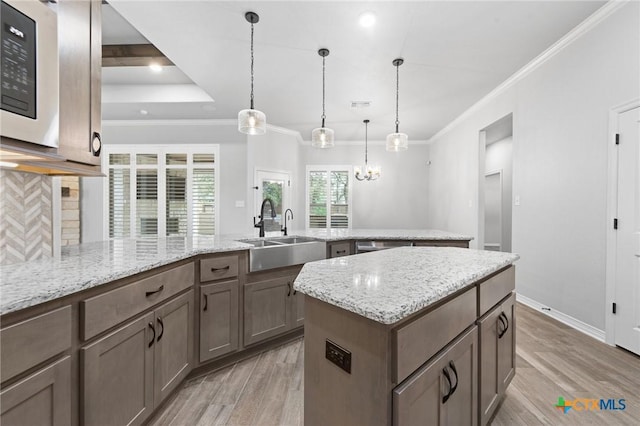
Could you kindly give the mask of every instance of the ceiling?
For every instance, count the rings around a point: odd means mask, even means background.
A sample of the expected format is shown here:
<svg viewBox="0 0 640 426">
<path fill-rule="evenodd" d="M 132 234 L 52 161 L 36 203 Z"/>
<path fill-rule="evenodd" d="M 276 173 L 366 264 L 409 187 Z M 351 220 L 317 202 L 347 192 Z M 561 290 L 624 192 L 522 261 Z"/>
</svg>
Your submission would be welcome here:
<svg viewBox="0 0 640 426">
<path fill-rule="evenodd" d="M 149 40 L 179 68 L 169 67 L 159 75 L 151 76 L 148 70 L 135 67 L 104 69 L 103 81 L 107 93 L 120 85 L 138 88 L 130 91 L 131 98 L 108 95 L 103 111 L 103 119 L 194 118 L 230 119 L 249 106 L 250 24 L 243 18 L 246 11 L 256 11 L 261 21 L 255 25 L 255 107 L 266 113 L 268 123 L 298 131 L 304 140 L 309 140 L 312 128 L 319 127 L 322 108 L 322 60 L 316 51 L 322 47 L 331 49 L 326 61 L 326 126 L 334 129 L 337 141 L 363 140 L 363 118 L 370 119 L 369 140 L 382 140 L 394 130 L 396 70 L 391 61 L 400 56 L 406 61 L 400 68 L 400 130 L 408 134 L 410 141 L 425 141 L 602 6 L 604 1 L 345 1 L 148 1 L 110 0 L 103 18 L 104 44 L 142 43 Z M 371 28 L 362 28 L 357 20 L 365 10 L 374 12 L 378 22 Z M 145 85 L 157 94 L 159 84 L 173 85 L 160 100 L 142 94 Z M 371 101 L 371 107 L 356 109 L 351 107 L 351 101 Z M 149 112 L 144 117 L 140 113 L 141 108 Z M 179 86 L 186 89 L 182 97 Z"/>
</svg>

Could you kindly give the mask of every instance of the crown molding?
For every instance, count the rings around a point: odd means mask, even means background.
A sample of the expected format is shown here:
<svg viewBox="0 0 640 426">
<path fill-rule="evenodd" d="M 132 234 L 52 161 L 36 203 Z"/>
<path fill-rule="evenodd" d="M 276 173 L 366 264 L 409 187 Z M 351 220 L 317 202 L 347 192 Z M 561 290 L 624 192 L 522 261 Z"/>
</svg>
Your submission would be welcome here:
<svg viewBox="0 0 640 426">
<path fill-rule="evenodd" d="M 431 137 L 428 141 L 429 145 L 453 129 L 492 100 L 523 79 L 588 32 L 597 26 L 597 25 L 631 1 L 632 0 L 610 0 L 586 19 L 523 67 L 517 71 L 494 89 L 466 110 L 456 118 Z"/>
<path fill-rule="evenodd" d="M 102 126 L 120 127 L 124 127 L 147 126 L 151 125 L 156 126 L 177 126 L 181 125 L 186 126 L 237 126 L 237 120 L 233 119 L 165 119 L 167 120 L 159 119 L 152 119 L 150 120 L 102 120 Z"/>
<path fill-rule="evenodd" d="M 334 142 L 336 147 L 345 146 L 360 146 L 364 144 L 364 140 L 359 141 L 345 140 L 335 140 Z M 410 140 L 408 145 L 428 145 L 430 141 L 426 140 Z M 382 145 L 386 145 L 386 140 L 368 140 L 368 145 L 372 145 L 377 146 Z M 304 140 L 300 143 L 305 146 L 311 146 L 311 141 Z"/>
</svg>

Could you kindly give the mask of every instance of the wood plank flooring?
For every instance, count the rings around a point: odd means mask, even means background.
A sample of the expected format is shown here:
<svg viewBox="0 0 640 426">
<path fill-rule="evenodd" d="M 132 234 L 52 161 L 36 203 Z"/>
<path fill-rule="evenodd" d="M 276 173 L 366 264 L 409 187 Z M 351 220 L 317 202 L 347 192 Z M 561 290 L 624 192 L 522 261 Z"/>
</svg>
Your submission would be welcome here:
<svg viewBox="0 0 640 426">
<path fill-rule="evenodd" d="M 493 421 L 494 426 L 535 425 L 640 425 L 640 357 L 618 348 L 608 346 L 525 306 L 517 304 L 517 372 Z M 171 401 L 148 423 L 155 426 L 174 425 L 260 425 L 303 425 L 303 340 L 301 339 L 260 354 L 214 373 L 187 381 Z M 581 411 L 571 410 L 566 414 L 554 407 L 561 395 L 566 401 L 578 398 L 624 398 L 627 409 L 614 411 Z"/>
</svg>

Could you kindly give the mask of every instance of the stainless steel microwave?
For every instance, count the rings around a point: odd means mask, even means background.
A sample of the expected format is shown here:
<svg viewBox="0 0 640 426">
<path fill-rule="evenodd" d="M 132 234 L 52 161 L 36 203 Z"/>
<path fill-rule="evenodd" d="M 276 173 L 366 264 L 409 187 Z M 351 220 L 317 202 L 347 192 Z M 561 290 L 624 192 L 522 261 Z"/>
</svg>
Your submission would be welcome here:
<svg viewBox="0 0 640 426">
<path fill-rule="evenodd" d="M 1 68 L 1 85 L 0 136 L 56 148 L 58 144 L 59 77 L 57 23 L 56 11 L 38 0 L 1 0 L 0 56 Z"/>
</svg>

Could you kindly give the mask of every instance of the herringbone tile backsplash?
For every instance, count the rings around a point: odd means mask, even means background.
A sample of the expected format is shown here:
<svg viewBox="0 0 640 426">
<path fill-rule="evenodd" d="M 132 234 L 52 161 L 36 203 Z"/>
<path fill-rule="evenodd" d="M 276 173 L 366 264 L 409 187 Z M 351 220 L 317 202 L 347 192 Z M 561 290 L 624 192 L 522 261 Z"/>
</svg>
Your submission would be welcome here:
<svg viewBox="0 0 640 426">
<path fill-rule="evenodd" d="M 0 265 L 7 265 L 36 259 L 45 256 L 50 256 L 52 252 L 52 240 L 53 236 L 52 221 L 52 178 L 48 176 L 4 170 L 0 170 Z"/>
</svg>

